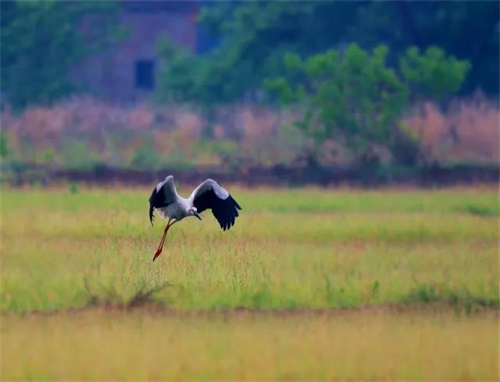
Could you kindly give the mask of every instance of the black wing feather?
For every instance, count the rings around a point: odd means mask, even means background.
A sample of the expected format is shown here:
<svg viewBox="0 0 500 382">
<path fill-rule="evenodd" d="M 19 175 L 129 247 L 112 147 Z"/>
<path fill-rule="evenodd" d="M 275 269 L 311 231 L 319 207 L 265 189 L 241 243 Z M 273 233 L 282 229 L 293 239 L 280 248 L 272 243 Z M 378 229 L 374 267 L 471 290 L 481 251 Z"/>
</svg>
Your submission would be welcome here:
<svg viewBox="0 0 500 382">
<path fill-rule="evenodd" d="M 154 209 L 157 208 L 162 208 L 167 206 L 172 203 L 170 203 L 165 200 L 165 195 L 162 189 L 161 188 L 158 192 L 156 188 L 154 188 L 149 200 L 149 217 L 151 224 L 153 224 L 154 216 Z"/>
<path fill-rule="evenodd" d="M 211 188 L 201 195 L 196 198 L 193 203 L 199 213 L 200 213 L 208 209 L 211 209 L 214 216 L 223 230 L 227 230 L 234 225 L 236 219 L 239 215 L 237 210 L 242 208 L 229 194 L 228 198 L 224 199 L 219 198 Z"/>
</svg>

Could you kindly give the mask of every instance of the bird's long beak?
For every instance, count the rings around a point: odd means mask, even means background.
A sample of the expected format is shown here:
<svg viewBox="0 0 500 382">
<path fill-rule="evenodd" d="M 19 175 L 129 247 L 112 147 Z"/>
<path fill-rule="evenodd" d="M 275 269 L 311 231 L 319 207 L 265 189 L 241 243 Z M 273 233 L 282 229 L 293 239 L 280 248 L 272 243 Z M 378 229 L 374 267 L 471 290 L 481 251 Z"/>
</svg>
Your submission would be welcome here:
<svg viewBox="0 0 500 382">
<path fill-rule="evenodd" d="M 194 215 L 195 216 L 201 221 L 202 220 L 201 215 L 197 212 L 195 210 Z"/>
</svg>

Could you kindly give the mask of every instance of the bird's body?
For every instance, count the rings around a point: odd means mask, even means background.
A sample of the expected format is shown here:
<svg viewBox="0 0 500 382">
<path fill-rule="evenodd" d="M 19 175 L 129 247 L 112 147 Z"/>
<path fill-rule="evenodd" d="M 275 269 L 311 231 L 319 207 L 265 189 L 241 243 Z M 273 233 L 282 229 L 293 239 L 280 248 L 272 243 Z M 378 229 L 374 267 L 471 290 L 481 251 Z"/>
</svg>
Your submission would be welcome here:
<svg viewBox="0 0 500 382">
<path fill-rule="evenodd" d="M 168 220 L 162 239 L 153 260 L 161 253 L 168 229 L 174 224 L 189 216 L 194 216 L 201 220 L 200 213 L 207 209 L 211 209 L 215 217 L 224 231 L 234 225 L 236 217 L 238 217 L 238 209 L 242 210 L 239 205 L 225 189 L 213 180 L 208 179 L 201 183 L 191 194 L 189 198 L 184 198 L 177 194 L 172 175 L 166 177 L 164 181 L 159 183 L 153 191 L 149 200 L 150 205 L 149 212 L 149 217 L 152 225 L 154 217 L 154 211 L 156 210 L 161 218 Z"/>
<path fill-rule="evenodd" d="M 178 221 L 183 219 L 188 216 L 188 212 L 191 205 L 188 200 L 181 197 L 180 196 L 176 203 L 158 209 L 158 213 L 160 217 L 166 220 L 170 219 L 174 219 Z"/>
</svg>

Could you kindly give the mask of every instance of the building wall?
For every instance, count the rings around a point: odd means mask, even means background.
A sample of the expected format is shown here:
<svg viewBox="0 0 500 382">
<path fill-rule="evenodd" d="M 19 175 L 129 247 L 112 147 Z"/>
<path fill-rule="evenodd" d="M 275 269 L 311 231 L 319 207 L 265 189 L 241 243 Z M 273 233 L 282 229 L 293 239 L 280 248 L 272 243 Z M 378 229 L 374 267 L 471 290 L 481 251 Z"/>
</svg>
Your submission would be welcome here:
<svg viewBox="0 0 500 382">
<path fill-rule="evenodd" d="M 177 9 L 165 8 L 150 9 L 126 7 L 120 11 L 119 24 L 127 29 L 128 34 L 126 39 L 102 52 L 87 58 L 74 68 L 72 77 L 82 88 L 96 97 L 108 101 L 126 103 L 139 101 L 148 95 L 149 91 L 137 88 L 136 83 L 136 61 L 141 60 L 153 60 L 155 64 L 155 78 L 157 78 L 158 68 L 158 63 L 156 51 L 158 40 L 163 36 L 168 36 L 174 41 L 183 45 L 196 52 L 197 40 L 196 15 L 196 8 L 192 6 Z M 158 4 L 163 4 L 159 2 L 151 2 Z"/>
</svg>

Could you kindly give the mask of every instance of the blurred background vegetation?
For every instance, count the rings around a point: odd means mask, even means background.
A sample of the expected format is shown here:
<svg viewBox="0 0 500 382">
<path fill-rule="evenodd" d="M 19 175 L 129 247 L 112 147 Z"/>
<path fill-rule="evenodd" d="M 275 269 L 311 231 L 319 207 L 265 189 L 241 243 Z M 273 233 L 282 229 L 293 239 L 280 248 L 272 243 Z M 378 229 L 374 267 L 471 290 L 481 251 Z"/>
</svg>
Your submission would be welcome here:
<svg viewBox="0 0 500 382">
<path fill-rule="evenodd" d="M 168 2 L 165 13 L 189 8 L 199 41 L 195 49 L 165 34 L 155 40 L 155 85 L 132 100 L 108 99 L 85 87 L 85 81 L 71 73 L 74 67 L 88 58 L 119 46 L 135 32 L 123 20 L 125 2 L 1 1 L 1 79 L 2 105 L 0 151 L 4 173 L 29 166 L 54 169 L 94 170 L 104 167 L 149 170 L 168 168 L 186 170 L 201 166 L 228 171 L 243 171 L 253 166 L 284 166 L 362 168 L 372 171 L 391 168 L 417 169 L 453 165 L 497 166 L 499 158 L 499 3 L 490 1 L 436 2 L 404 1 L 280 1 Z"/>
</svg>

